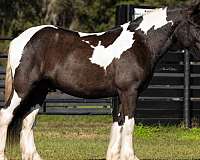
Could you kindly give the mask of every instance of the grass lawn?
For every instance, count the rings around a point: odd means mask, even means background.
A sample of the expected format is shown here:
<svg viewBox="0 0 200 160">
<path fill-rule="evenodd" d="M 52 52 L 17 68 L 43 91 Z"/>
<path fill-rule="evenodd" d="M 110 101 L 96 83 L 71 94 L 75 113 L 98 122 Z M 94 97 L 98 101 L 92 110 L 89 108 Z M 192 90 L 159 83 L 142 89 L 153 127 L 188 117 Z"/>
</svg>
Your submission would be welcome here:
<svg viewBox="0 0 200 160">
<path fill-rule="evenodd" d="M 110 127 L 112 123 L 111 116 L 46 116 L 40 115 L 37 120 L 37 124 L 35 128 L 36 145 L 40 154 L 44 160 L 64 160 L 105 159 L 106 151 L 108 144 L 110 131 Z M 180 127 L 178 128 L 174 126 L 148 126 L 138 125 L 135 129 L 134 133 L 135 137 L 135 151 L 137 155 L 140 159 L 164 159 L 168 160 L 173 159 L 200 159 L 200 128 L 186 129 Z M 9 160 L 19 160 L 20 156 L 19 145 L 16 149 L 8 149 Z"/>
</svg>

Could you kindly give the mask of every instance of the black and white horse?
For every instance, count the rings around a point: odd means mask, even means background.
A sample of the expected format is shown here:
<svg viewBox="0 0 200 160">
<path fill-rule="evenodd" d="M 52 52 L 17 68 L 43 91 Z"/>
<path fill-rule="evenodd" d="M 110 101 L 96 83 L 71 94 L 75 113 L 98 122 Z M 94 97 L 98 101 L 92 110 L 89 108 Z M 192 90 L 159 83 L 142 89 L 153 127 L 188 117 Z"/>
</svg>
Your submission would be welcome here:
<svg viewBox="0 0 200 160">
<path fill-rule="evenodd" d="M 105 32 L 99 33 L 83 33 L 66 30 L 50 25 L 37 26 L 26 30 L 11 42 L 9 52 L 6 79 L 6 106 L 0 109 L 0 160 L 5 160 L 6 158 L 4 153 L 7 135 L 12 129 L 16 129 L 20 130 L 20 143 L 23 160 L 39 160 L 41 159 L 36 149 L 33 134 L 33 124 L 39 109 L 33 107 L 37 104 L 42 104 L 48 92 L 48 88 L 55 88 L 74 96 L 88 98 L 97 98 L 119 96 L 120 102 L 120 108 L 113 108 L 113 123 L 111 131 L 111 136 L 106 158 L 108 160 L 137 160 L 133 149 L 132 134 L 135 125 L 134 116 L 138 94 L 140 90 L 148 81 L 151 76 L 154 66 L 158 60 L 168 49 L 172 45 L 179 45 L 184 48 L 194 49 L 194 51 L 200 51 L 200 35 L 199 20 L 200 16 L 199 3 L 194 6 L 187 8 L 161 8 L 156 10 L 137 19 L 131 23 L 127 23 Z"/>
</svg>

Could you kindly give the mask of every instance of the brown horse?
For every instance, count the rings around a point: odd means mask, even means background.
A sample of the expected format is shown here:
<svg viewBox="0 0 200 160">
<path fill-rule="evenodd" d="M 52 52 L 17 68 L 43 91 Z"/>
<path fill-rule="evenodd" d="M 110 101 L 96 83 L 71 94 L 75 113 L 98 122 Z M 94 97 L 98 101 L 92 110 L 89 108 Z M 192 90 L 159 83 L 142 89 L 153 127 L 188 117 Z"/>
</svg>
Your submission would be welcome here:
<svg viewBox="0 0 200 160">
<path fill-rule="evenodd" d="M 99 33 L 85 33 L 75 32 L 48 25 L 33 27 L 25 31 L 12 41 L 10 45 L 6 79 L 6 106 L 0 109 L 0 160 L 5 160 L 6 158 L 4 153 L 7 135 L 13 128 L 15 132 L 20 131 L 20 142 L 23 160 L 39 160 L 41 159 L 35 147 L 33 135 L 33 124 L 39 109 L 33 107 L 37 104 L 42 104 L 48 92 L 48 88 L 55 88 L 74 96 L 88 98 L 97 98 L 119 96 L 121 107 L 113 109 L 113 123 L 111 133 L 110 142 L 107 153 L 107 160 L 137 160 L 133 149 L 132 134 L 135 125 L 134 116 L 138 94 L 140 90 L 148 81 L 152 74 L 154 66 L 162 55 L 167 52 L 170 46 L 179 44 L 183 48 L 187 48 L 196 51 L 200 51 L 200 33 L 199 22 L 200 16 L 199 3 L 194 6 L 187 8 L 161 8 L 154 11 L 137 19 L 131 23 L 130 22 L 105 32 Z"/>
</svg>

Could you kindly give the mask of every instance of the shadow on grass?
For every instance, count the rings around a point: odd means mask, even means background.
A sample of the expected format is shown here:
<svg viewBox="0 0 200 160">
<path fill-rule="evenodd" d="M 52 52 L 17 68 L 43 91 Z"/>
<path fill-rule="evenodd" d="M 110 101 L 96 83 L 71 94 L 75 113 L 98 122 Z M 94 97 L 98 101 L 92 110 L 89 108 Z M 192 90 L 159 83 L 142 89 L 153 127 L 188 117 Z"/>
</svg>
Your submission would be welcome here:
<svg viewBox="0 0 200 160">
<path fill-rule="evenodd" d="M 83 159 L 86 160 L 107 160 L 105 159 Z"/>
<path fill-rule="evenodd" d="M 83 159 L 86 160 L 107 160 L 105 159 Z"/>
<path fill-rule="evenodd" d="M 161 159 L 163 158 L 159 159 L 160 158 L 156 159 L 139 159 L 142 160 L 168 160 L 166 159 Z M 107 160 L 105 159 L 83 159 L 86 160 Z M 173 159 L 176 160 L 189 160 L 187 159 Z M 197 159 L 191 159 L 194 160 L 199 160 L 199 158 Z"/>
</svg>

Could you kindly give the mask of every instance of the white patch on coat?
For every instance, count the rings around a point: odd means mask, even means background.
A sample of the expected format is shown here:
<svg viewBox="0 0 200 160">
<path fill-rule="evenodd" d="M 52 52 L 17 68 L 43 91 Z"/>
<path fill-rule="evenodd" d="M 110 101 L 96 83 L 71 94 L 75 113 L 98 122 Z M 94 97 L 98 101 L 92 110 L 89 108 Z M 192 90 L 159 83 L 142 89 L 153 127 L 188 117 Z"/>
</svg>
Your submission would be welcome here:
<svg viewBox="0 0 200 160">
<path fill-rule="evenodd" d="M 134 154 L 133 145 L 133 140 L 132 138 L 135 122 L 134 118 L 129 119 L 129 117 L 127 116 L 125 116 L 125 122 L 123 126 L 122 135 L 121 151 L 120 155 L 120 159 L 129 159 L 133 160 L 137 158 L 136 157 Z"/>
<path fill-rule="evenodd" d="M 118 122 L 114 122 L 111 129 L 110 140 L 107 152 L 106 160 L 118 160 L 120 157 L 121 142 L 121 138 L 122 126 L 120 126 L 119 127 Z"/>
<path fill-rule="evenodd" d="M 150 13 L 151 12 L 152 12 L 156 9 L 149 9 L 139 8 L 135 8 L 134 11 L 134 16 L 136 20 L 137 18 L 145 15 Z"/>
<path fill-rule="evenodd" d="M 52 25 L 42 25 L 40 26 L 32 27 L 26 30 L 13 40 L 11 41 L 9 50 L 10 58 L 10 62 L 13 76 L 12 74 L 13 78 L 15 74 L 15 69 L 19 66 L 20 62 L 23 52 L 24 48 L 33 35 L 40 30 L 46 27 L 52 27 L 57 29 L 58 28 Z"/>
<path fill-rule="evenodd" d="M 94 35 L 99 36 L 103 35 L 105 32 L 93 33 L 88 33 L 78 32 L 79 36 L 81 37 L 90 36 Z"/>
<path fill-rule="evenodd" d="M 153 26 L 155 31 L 156 30 L 169 23 L 170 23 L 174 24 L 173 23 L 172 21 L 168 21 L 167 18 L 167 8 L 158 8 L 160 9 L 156 9 L 152 12 L 150 12 L 150 13 L 143 16 L 143 20 L 140 24 L 136 29 L 137 30 L 141 29 L 146 35 L 149 29 L 150 30 Z"/>
<path fill-rule="evenodd" d="M 81 40 L 84 42 L 88 44 L 90 44 L 90 42 L 85 40 Z"/>
<path fill-rule="evenodd" d="M 39 160 L 41 159 L 36 149 L 35 142 L 34 143 L 33 127 L 35 120 L 37 113 L 38 115 L 39 109 L 35 109 L 23 120 L 21 133 L 20 134 L 20 144 L 22 152 L 22 159 L 27 159 Z"/>
<path fill-rule="evenodd" d="M 134 42 L 133 35 L 134 37 L 134 32 L 131 32 L 128 30 L 127 29 L 130 23 L 130 22 L 123 25 L 122 26 L 123 30 L 118 38 L 112 44 L 107 47 L 101 45 L 101 41 L 99 41 L 98 45 L 94 47 L 95 46 L 92 46 L 90 47 L 94 48 L 93 53 L 91 58 L 89 58 L 92 64 L 93 63 L 99 65 L 99 66 L 104 68 L 106 70 L 107 67 L 113 60 L 115 58 L 119 59 L 123 52 L 127 50 L 132 47 L 132 46 Z"/>
</svg>

